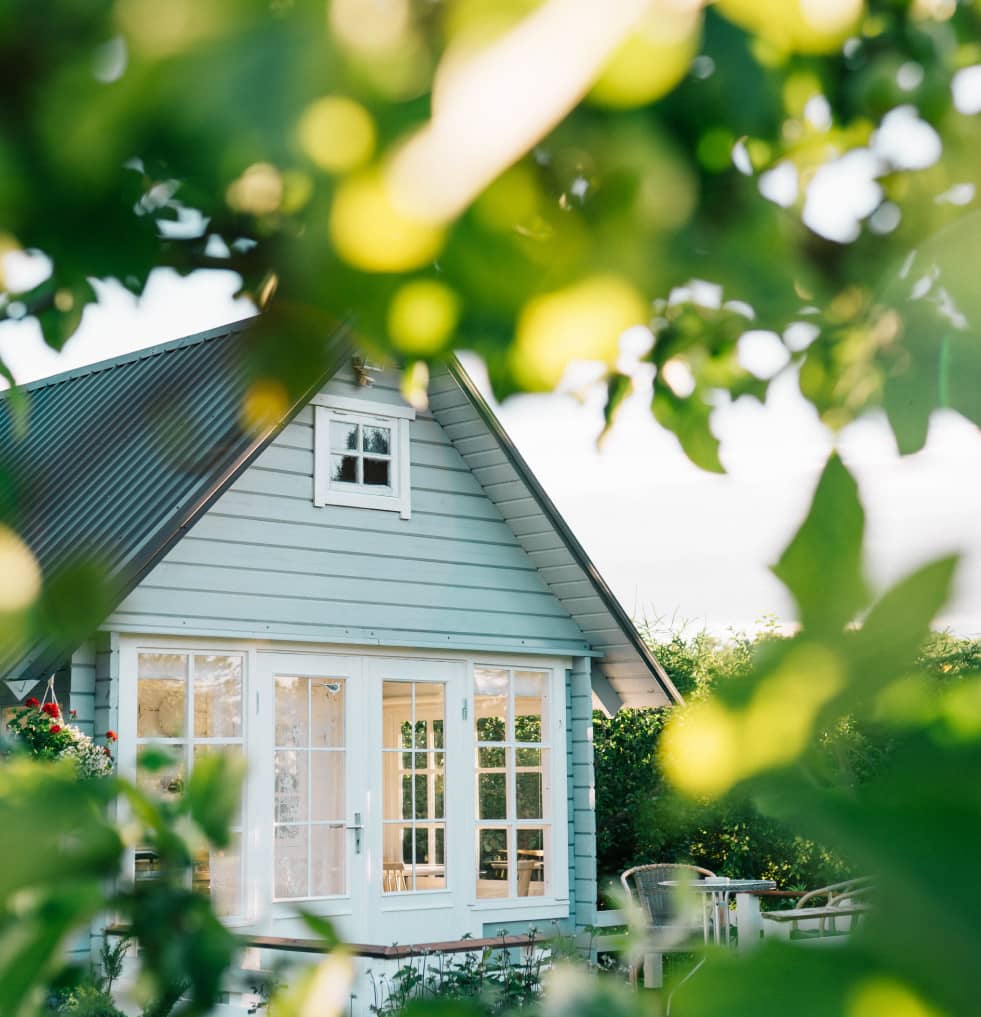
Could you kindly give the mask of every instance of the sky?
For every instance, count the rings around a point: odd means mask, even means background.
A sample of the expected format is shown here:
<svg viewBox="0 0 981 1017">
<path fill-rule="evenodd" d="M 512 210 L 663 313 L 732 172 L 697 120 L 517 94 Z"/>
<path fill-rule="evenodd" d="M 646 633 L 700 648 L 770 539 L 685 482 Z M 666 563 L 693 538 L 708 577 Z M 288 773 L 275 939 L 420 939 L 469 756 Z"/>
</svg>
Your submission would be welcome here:
<svg viewBox="0 0 981 1017">
<path fill-rule="evenodd" d="M 673 436 L 661 429 L 649 414 L 649 381 L 637 370 L 637 394 L 626 404 L 611 435 L 597 448 L 602 421 L 602 396 L 592 364 L 570 370 L 561 395 L 516 397 L 496 408 L 503 423 L 627 611 L 664 629 L 752 631 L 769 614 L 788 626 L 794 619 L 793 605 L 769 569 L 803 517 L 821 469 L 834 441 L 800 394 L 791 370 L 778 374 L 765 405 L 744 399 L 716 410 L 713 420 L 727 474 L 705 474 L 686 459 Z M 953 551 L 964 553 L 955 597 L 939 621 L 964 636 L 981 633 L 981 431 L 952 413 L 937 413 L 924 452 L 901 459 L 884 420 L 873 416 L 854 424 L 837 438 L 839 450 L 858 478 L 866 512 L 870 577 L 879 588 L 934 557 Z M 115 284 L 97 284 L 100 302 L 87 308 L 80 328 L 59 356 L 43 345 L 36 323 L 28 320 L 0 325 L 0 353 L 20 383 L 242 318 L 253 312 L 249 301 L 234 298 L 238 280 L 232 272 L 208 271 L 182 278 L 169 270 L 156 270 L 140 300 Z M 469 356 L 466 364 L 480 383 L 481 363 Z M 16 269 L 25 274 L 45 268 L 25 260 Z"/>
</svg>

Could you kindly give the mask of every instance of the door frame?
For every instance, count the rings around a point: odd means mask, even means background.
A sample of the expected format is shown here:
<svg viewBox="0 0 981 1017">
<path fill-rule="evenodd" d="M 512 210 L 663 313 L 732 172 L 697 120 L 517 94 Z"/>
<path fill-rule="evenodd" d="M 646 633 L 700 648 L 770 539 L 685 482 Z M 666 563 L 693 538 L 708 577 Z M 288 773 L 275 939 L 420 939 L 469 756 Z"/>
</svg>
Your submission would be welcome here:
<svg viewBox="0 0 981 1017">
<path fill-rule="evenodd" d="M 255 779 L 250 782 L 257 796 L 255 832 L 257 855 L 263 862 L 254 873 L 255 890 L 271 924 L 296 918 L 297 908 L 336 920 L 343 936 L 352 941 L 362 941 L 366 931 L 363 901 L 366 886 L 364 875 L 366 852 L 364 829 L 356 829 L 355 815 L 360 811 L 363 783 L 365 737 L 363 659 L 360 654 L 261 648 L 256 650 L 255 686 L 258 704 L 267 703 L 269 708 L 257 707 L 256 735 L 253 740 Z M 345 839 L 346 893 L 340 896 L 277 900 L 274 895 L 275 721 L 276 712 L 274 679 L 278 674 L 306 677 L 343 678 L 345 682 Z"/>
<path fill-rule="evenodd" d="M 365 743 L 369 750 L 367 796 L 372 799 L 367 812 L 370 856 L 370 869 L 365 903 L 369 929 L 384 929 L 389 942 L 419 942 L 433 939 L 433 912 L 439 912 L 438 923 L 445 931 L 435 937 L 460 935 L 468 928 L 466 859 L 468 855 L 471 805 L 468 790 L 473 768 L 467 766 L 468 746 L 466 724 L 460 721 L 467 695 L 468 661 L 408 656 L 371 656 L 364 657 L 365 715 L 368 727 Z M 382 885 L 383 843 L 383 725 L 382 721 L 383 685 L 386 680 L 444 684 L 444 796 L 446 888 L 384 894 Z"/>
</svg>

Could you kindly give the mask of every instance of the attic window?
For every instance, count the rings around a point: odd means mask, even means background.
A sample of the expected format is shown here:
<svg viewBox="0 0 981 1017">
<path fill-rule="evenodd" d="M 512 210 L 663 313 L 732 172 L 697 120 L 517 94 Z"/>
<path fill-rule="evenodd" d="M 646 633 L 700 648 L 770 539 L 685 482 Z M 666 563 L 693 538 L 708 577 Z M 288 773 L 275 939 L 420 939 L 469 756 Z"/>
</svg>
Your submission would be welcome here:
<svg viewBox="0 0 981 1017">
<path fill-rule="evenodd" d="M 403 518 L 409 518 L 411 510 L 409 465 L 409 423 L 415 414 L 411 408 L 332 396 L 320 396 L 315 399 L 315 504 L 319 506 L 336 505 L 358 508 L 398 511 Z"/>
</svg>

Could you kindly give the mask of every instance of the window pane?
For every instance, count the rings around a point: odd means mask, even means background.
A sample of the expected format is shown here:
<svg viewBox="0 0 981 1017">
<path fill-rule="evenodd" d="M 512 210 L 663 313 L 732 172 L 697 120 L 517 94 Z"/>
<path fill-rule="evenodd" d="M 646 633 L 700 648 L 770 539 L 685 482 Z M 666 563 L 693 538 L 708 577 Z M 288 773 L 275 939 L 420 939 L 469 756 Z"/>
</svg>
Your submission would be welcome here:
<svg viewBox="0 0 981 1017">
<path fill-rule="evenodd" d="M 162 749 L 154 749 L 154 755 L 162 751 L 173 758 L 173 762 L 169 765 L 151 770 L 143 767 L 138 757 L 136 784 L 146 794 L 159 798 L 172 798 L 183 794 L 185 783 L 185 746 L 181 744 L 171 744 Z"/>
<path fill-rule="evenodd" d="M 478 865 L 477 898 L 497 898 L 509 896 L 508 877 L 509 862 L 507 847 L 507 830 L 478 828 Z"/>
<path fill-rule="evenodd" d="M 544 848 L 544 831 L 540 829 L 518 829 L 517 834 L 517 896 L 522 897 L 544 895 L 546 871 L 546 860 Z"/>
<path fill-rule="evenodd" d="M 337 451 L 356 451 L 358 447 L 358 425 L 332 419 L 330 428 L 331 442 L 331 449 Z"/>
<path fill-rule="evenodd" d="M 383 685 L 382 700 L 382 743 L 384 748 L 410 748 L 412 744 L 412 728 L 411 724 L 412 708 L 412 683 L 404 682 L 384 681 Z"/>
<path fill-rule="evenodd" d="M 311 768 L 311 787 L 310 818 L 314 821 L 330 820 L 344 822 L 346 816 L 345 797 L 345 754 L 341 751 L 315 751 L 310 754 Z"/>
<path fill-rule="evenodd" d="M 413 861 L 413 827 L 409 826 L 401 827 L 402 833 L 402 855 L 403 863 L 411 868 Z"/>
<path fill-rule="evenodd" d="M 404 818 L 407 814 L 404 810 L 403 800 L 404 796 L 401 782 L 398 752 L 383 752 L 383 778 L 382 797 L 383 819 L 391 820 Z M 411 788 L 409 807 L 411 811 Z"/>
<path fill-rule="evenodd" d="M 412 872 L 408 865 L 403 861 L 383 861 L 381 868 L 381 893 L 404 893 L 408 890 L 411 890 Z"/>
<path fill-rule="evenodd" d="M 477 737 L 481 741 L 504 741 L 506 737 L 507 702 L 509 681 L 509 672 L 505 670 L 478 668 L 475 671 L 475 699 L 474 708 Z"/>
<path fill-rule="evenodd" d="M 363 460 L 363 483 L 367 486 L 390 486 L 390 460 L 379 460 L 366 457 Z"/>
<path fill-rule="evenodd" d="M 422 865 L 427 865 L 430 863 L 429 852 L 429 828 L 420 826 L 415 829 L 415 862 L 417 866 Z"/>
<path fill-rule="evenodd" d="M 331 470 L 330 477 L 333 482 L 358 484 L 358 457 L 331 455 Z"/>
<path fill-rule="evenodd" d="M 515 676 L 515 740 L 523 742 L 539 742 L 543 740 L 545 677 L 542 672 L 516 671 Z"/>
<path fill-rule="evenodd" d="M 194 659 L 194 734 L 198 737 L 240 737 L 242 730 L 242 658 L 238 656 L 196 655 Z"/>
<path fill-rule="evenodd" d="M 308 681 L 302 678 L 277 676 L 275 680 L 275 738 L 277 746 L 308 746 Z"/>
<path fill-rule="evenodd" d="M 426 774 L 417 774 L 414 779 L 415 787 L 415 801 L 414 818 L 419 819 L 424 819 L 431 818 L 429 812 L 428 778 Z"/>
<path fill-rule="evenodd" d="M 308 868 L 309 844 L 309 826 L 280 826 L 275 829 L 274 849 L 275 897 L 285 899 L 309 896 Z"/>
<path fill-rule="evenodd" d="M 433 720 L 433 744 L 435 748 L 440 749 L 444 748 L 444 738 L 443 723 L 442 719 Z"/>
<path fill-rule="evenodd" d="M 279 823 L 294 823 L 305 822 L 309 816 L 308 760 L 309 753 L 305 751 L 286 750 L 275 752 L 274 805 L 275 821 Z"/>
<path fill-rule="evenodd" d="M 137 736 L 141 738 L 171 738 L 182 737 L 185 733 L 186 687 L 186 654 L 141 653 L 138 657 L 138 671 Z"/>
<path fill-rule="evenodd" d="M 542 773 L 538 772 L 516 772 L 516 806 L 518 819 L 543 819 L 542 782 Z"/>
<path fill-rule="evenodd" d="M 345 828 L 339 825 L 311 827 L 311 854 L 312 858 L 311 873 L 311 896 L 335 896 L 346 892 Z"/>
<path fill-rule="evenodd" d="M 389 455 L 391 451 L 390 445 L 391 439 L 391 429 L 384 427 L 364 426 L 363 448 L 365 453 L 372 453 L 382 455 Z"/>
<path fill-rule="evenodd" d="M 478 777 L 478 819 L 507 819 L 506 773 L 480 773 Z"/>
<path fill-rule="evenodd" d="M 310 744 L 315 747 L 343 748 L 345 744 L 344 721 L 344 680 L 331 678 L 325 679 L 311 679 L 311 699 L 312 719 Z"/>
<path fill-rule="evenodd" d="M 505 749 L 502 747 L 483 747 L 477 749 L 478 755 L 478 766 L 483 769 L 490 768 L 503 768 L 505 765 Z"/>
<path fill-rule="evenodd" d="M 417 720 L 415 726 L 415 747 L 421 749 L 427 748 L 427 734 L 428 726 L 426 720 Z M 417 711 L 421 712 L 420 710 L 421 704 L 417 703 Z"/>
<path fill-rule="evenodd" d="M 413 815 L 413 790 L 411 774 L 403 774 L 402 779 L 401 814 L 399 818 L 412 819 Z"/>
<path fill-rule="evenodd" d="M 227 848 L 204 851 L 195 860 L 193 883 L 194 889 L 211 897 L 217 915 L 224 917 L 242 914 L 242 877 L 241 838 L 239 834 L 233 834 Z"/>
<path fill-rule="evenodd" d="M 540 766 L 542 758 L 542 749 L 538 748 L 516 748 L 516 765 L 520 767 L 533 766 Z"/>
<path fill-rule="evenodd" d="M 437 773 L 434 777 L 434 803 L 433 818 L 441 819 L 445 817 L 445 802 L 444 777 L 442 773 Z"/>
</svg>

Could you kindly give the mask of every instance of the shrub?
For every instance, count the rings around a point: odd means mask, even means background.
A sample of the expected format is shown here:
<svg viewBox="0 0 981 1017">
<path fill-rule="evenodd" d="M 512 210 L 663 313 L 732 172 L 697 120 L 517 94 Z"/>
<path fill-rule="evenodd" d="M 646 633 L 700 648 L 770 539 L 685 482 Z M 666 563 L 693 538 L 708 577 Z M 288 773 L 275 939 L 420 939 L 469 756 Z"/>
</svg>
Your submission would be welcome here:
<svg viewBox="0 0 981 1017">
<path fill-rule="evenodd" d="M 594 713 L 598 871 L 601 889 L 618 884 L 618 875 L 630 866 L 656 861 L 691 862 L 711 869 L 721 876 L 771 878 L 783 889 L 812 888 L 846 878 L 852 873 L 845 860 L 782 823 L 762 815 L 744 793 L 711 802 L 686 799 L 673 792 L 658 769 L 657 747 L 671 708 L 657 710 L 620 710 L 613 718 Z M 686 698 L 703 698 L 718 684 L 748 675 L 755 657 L 781 637 L 771 622 L 755 638 L 735 632 L 727 641 L 702 632 L 690 637 L 681 632 L 660 634 L 649 622 L 641 626 L 658 659 Z M 838 781 L 854 788 L 882 772 L 894 745 L 883 729 L 845 718 L 820 737 L 821 748 Z M 923 675 L 946 684 L 981 671 L 981 641 L 962 639 L 945 632 L 932 634 L 915 661 Z"/>
<path fill-rule="evenodd" d="M 412 1004 L 437 1000 L 465 1000 L 470 1002 L 474 1011 L 487 1017 L 526 1008 L 540 999 L 542 994 L 542 970 L 547 958 L 546 951 L 534 946 L 522 949 L 522 960 L 514 960 L 512 948 L 487 948 L 460 954 L 433 953 L 410 959 L 388 979 L 371 976 L 376 999 L 370 1009 L 379 1017 L 398 1017 Z"/>
</svg>

